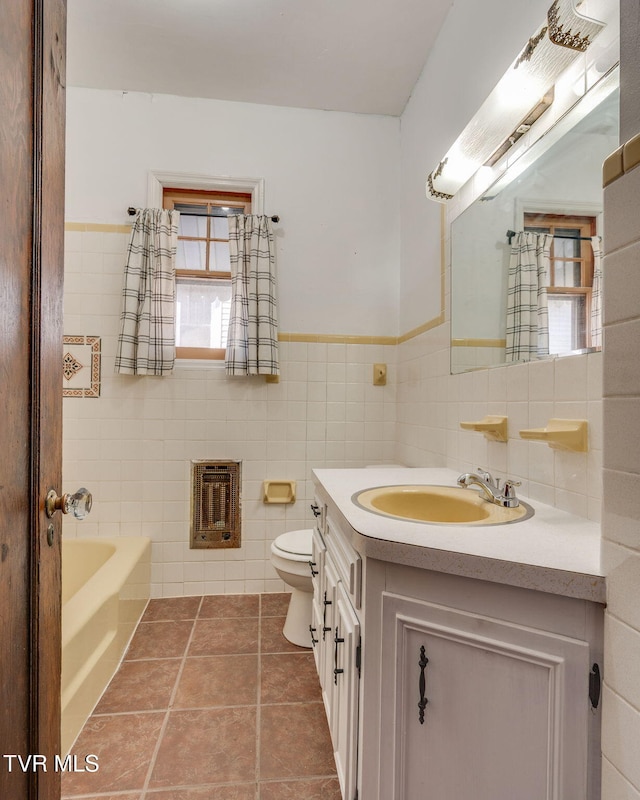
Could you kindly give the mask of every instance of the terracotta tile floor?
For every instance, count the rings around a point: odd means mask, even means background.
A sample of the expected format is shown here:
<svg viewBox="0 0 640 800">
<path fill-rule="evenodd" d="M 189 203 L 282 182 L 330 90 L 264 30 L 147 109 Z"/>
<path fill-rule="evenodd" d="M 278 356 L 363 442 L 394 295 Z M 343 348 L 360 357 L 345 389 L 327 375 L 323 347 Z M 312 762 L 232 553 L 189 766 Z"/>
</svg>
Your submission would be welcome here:
<svg viewBox="0 0 640 800">
<path fill-rule="evenodd" d="M 190 597 L 151 600 L 120 667 L 72 749 L 80 764 L 88 753 L 98 755 L 99 771 L 63 774 L 63 799 L 98 798 L 109 800 L 341 800 L 326 719 L 312 653 L 289 643 L 281 633 L 289 597 L 285 594 Z"/>
</svg>

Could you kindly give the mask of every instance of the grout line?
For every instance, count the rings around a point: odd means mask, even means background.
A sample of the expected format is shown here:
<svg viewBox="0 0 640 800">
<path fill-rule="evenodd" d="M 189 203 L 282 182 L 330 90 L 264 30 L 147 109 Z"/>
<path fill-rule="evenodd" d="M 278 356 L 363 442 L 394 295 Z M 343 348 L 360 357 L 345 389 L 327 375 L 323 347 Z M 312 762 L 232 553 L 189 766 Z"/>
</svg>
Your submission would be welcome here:
<svg viewBox="0 0 640 800">
<path fill-rule="evenodd" d="M 141 790 L 119 790 L 114 792 L 112 791 L 102 792 L 90 794 L 74 795 L 62 795 L 62 800 L 94 800 L 98 800 L 101 798 L 110 798 L 127 797 L 134 795 Z"/>
<path fill-rule="evenodd" d="M 204 600 L 204 596 L 201 596 L 195 618 L 192 623 L 192 629 L 184 650 L 183 656 L 169 700 L 165 715 L 155 747 L 150 760 L 149 765 L 139 800 L 145 800 L 152 774 L 168 723 L 170 713 L 174 703 L 180 681 L 185 667 L 187 655 L 190 646 L 194 636 L 196 623 L 200 609 Z"/>
<path fill-rule="evenodd" d="M 258 608 L 258 632 L 257 651 L 258 655 L 257 664 L 256 710 L 256 752 L 255 775 L 255 800 L 259 800 L 260 796 L 260 773 L 261 739 L 260 735 L 261 725 L 261 687 L 262 665 L 262 648 L 261 644 L 262 634 L 262 620 L 263 594 L 260 594 Z"/>
<path fill-rule="evenodd" d="M 194 784 L 179 784 L 169 787 L 161 787 L 148 790 L 147 800 L 152 800 L 158 793 L 162 793 L 178 791 L 182 791 L 199 790 L 211 788 L 216 789 L 223 789 L 227 787 L 247 786 L 254 782 L 248 781 L 241 782 L 235 781 L 225 781 L 227 782 L 216 783 Z M 78 800 L 83 800 L 79 798 Z"/>
</svg>

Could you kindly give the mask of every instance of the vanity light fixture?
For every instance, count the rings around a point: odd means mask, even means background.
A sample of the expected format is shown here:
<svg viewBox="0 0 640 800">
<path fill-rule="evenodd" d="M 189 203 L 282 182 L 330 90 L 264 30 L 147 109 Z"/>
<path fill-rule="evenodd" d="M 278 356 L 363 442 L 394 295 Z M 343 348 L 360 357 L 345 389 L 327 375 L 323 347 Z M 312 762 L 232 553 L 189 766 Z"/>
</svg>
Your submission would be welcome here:
<svg viewBox="0 0 640 800">
<path fill-rule="evenodd" d="M 446 202 L 482 167 L 495 165 L 551 106 L 554 100 L 554 87 L 561 76 L 580 54 L 584 53 L 606 24 L 576 12 L 575 0 L 555 0 L 547 12 L 547 22 L 532 36 L 486 100 L 438 165 L 427 177 L 426 194 L 429 199 Z"/>
<path fill-rule="evenodd" d="M 516 127 L 487 160 L 484 165 L 490 167 L 494 166 L 515 144 L 522 136 L 530 130 L 532 126 L 553 103 L 554 95 L 554 88 L 552 87 L 543 97 L 538 104 L 534 107 L 523 121 Z"/>
<path fill-rule="evenodd" d="M 530 142 L 526 150 L 508 163 L 507 167 L 491 185 L 489 190 L 482 195 L 482 200 L 491 200 L 496 196 L 507 186 L 516 179 L 575 126 L 582 119 L 615 91 L 619 85 L 619 69 L 617 63 L 604 75 L 570 108 L 562 114 L 558 120 L 534 141 Z"/>
</svg>

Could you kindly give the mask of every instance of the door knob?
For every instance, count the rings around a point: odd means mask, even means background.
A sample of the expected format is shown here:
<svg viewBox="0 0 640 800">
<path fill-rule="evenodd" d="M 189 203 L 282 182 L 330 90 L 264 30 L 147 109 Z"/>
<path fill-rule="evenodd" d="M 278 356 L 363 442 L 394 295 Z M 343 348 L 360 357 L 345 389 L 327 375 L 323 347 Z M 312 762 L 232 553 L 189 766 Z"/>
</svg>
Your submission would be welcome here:
<svg viewBox="0 0 640 800">
<path fill-rule="evenodd" d="M 65 493 L 60 498 L 53 489 L 48 492 L 45 502 L 45 509 L 47 516 L 51 518 L 56 511 L 60 510 L 64 514 L 72 514 L 76 519 L 83 520 L 89 513 L 92 506 L 92 494 L 85 488 L 81 488 L 73 494 Z"/>
</svg>

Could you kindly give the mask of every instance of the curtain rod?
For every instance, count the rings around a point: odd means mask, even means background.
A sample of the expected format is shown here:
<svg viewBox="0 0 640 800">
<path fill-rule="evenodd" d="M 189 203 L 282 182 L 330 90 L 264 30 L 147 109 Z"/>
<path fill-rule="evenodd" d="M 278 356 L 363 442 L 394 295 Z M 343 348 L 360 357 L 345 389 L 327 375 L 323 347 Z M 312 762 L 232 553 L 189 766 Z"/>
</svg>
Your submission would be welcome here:
<svg viewBox="0 0 640 800">
<path fill-rule="evenodd" d="M 222 216 L 228 216 L 230 215 L 205 214 L 197 212 L 190 212 L 180 211 L 179 213 L 183 216 L 194 216 L 214 218 L 219 218 Z M 132 207 L 128 207 L 127 211 L 130 216 L 136 215 L 138 209 Z M 273 223 L 277 223 L 280 221 L 280 217 L 278 215 L 274 215 L 270 217 L 270 218 Z"/>
<path fill-rule="evenodd" d="M 564 239 L 586 241 L 591 241 L 592 237 L 563 236 L 554 234 L 552 238 L 557 238 Z M 516 232 L 511 230 L 506 231 L 506 236 L 509 244 L 511 244 L 513 238 L 516 234 Z"/>
</svg>

